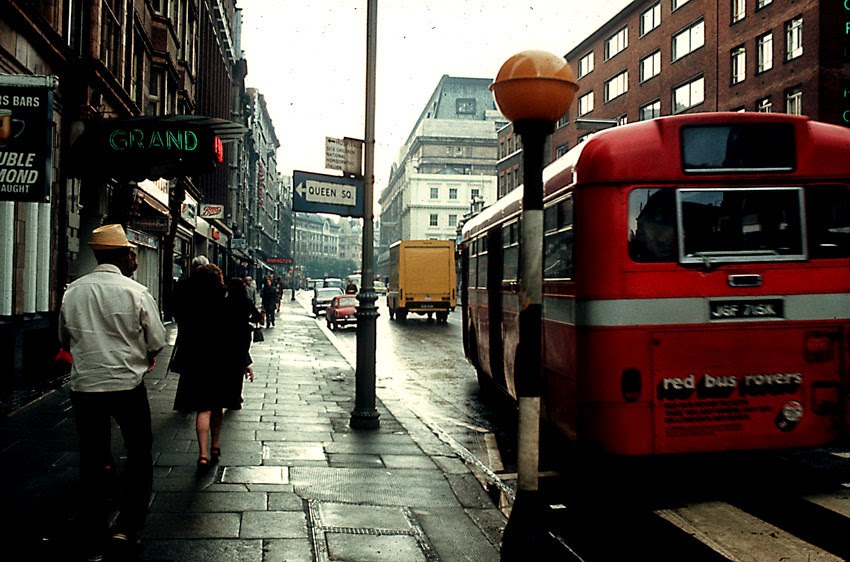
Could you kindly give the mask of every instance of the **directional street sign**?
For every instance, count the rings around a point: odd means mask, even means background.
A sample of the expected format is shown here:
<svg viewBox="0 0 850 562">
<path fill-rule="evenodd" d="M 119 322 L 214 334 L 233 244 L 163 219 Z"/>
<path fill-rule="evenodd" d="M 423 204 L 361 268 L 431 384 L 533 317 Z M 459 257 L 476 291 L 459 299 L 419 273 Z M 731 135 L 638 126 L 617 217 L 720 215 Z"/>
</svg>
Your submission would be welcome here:
<svg viewBox="0 0 850 562">
<path fill-rule="evenodd" d="M 335 214 L 343 216 L 363 217 L 363 180 L 359 179 L 298 171 L 293 171 L 293 210 L 297 212 L 310 212 Z"/>
</svg>

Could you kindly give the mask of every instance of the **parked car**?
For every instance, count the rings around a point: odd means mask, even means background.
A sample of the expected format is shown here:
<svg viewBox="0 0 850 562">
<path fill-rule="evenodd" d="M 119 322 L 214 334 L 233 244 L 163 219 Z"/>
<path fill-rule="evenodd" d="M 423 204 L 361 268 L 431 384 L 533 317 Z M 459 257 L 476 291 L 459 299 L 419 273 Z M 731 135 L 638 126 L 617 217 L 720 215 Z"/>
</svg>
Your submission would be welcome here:
<svg viewBox="0 0 850 562">
<path fill-rule="evenodd" d="M 382 281 L 375 281 L 374 284 L 374 291 L 379 295 L 383 295 L 384 297 L 387 293 L 387 289 L 386 284 Z"/>
<path fill-rule="evenodd" d="M 335 330 L 339 327 L 349 325 L 356 325 L 357 321 L 356 312 L 358 301 L 356 297 L 352 295 L 342 295 L 333 297 L 333 298 L 326 312 L 326 321 L 329 329 Z"/>
<path fill-rule="evenodd" d="M 324 312 L 328 307 L 335 296 L 342 294 L 342 289 L 338 287 L 323 287 L 315 289 L 312 301 L 312 309 L 314 314 L 318 316 L 320 312 Z"/>
</svg>

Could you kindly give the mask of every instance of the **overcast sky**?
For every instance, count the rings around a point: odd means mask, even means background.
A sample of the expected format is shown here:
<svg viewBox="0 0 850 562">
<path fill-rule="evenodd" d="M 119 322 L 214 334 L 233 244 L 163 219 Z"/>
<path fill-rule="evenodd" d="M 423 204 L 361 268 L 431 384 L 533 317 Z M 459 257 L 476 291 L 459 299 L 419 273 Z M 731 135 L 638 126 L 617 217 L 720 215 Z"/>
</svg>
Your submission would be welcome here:
<svg viewBox="0 0 850 562">
<path fill-rule="evenodd" d="M 378 5 L 376 116 L 375 202 L 387 183 L 390 167 L 442 75 L 494 79 L 504 61 L 517 52 L 534 49 L 562 55 L 629 4 L 630 0 L 379 0 Z M 242 47 L 249 67 L 245 86 L 258 88 L 264 96 L 281 146 L 277 154 L 279 172 L 290 176 L 293 170 L 341 174 L 324 168 L 325 137 L 364 139 L 365 119 L 366 0 L 236 0 L 243 16 Z"/>
</svg>

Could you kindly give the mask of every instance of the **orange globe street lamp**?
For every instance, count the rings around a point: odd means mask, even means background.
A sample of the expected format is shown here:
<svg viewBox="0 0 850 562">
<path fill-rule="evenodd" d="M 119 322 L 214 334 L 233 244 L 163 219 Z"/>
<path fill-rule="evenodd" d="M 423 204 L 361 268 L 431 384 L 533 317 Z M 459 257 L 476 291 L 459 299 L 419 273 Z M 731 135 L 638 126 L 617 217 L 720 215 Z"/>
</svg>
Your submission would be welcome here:
<svg viewBox="0 0 850 562">
<path fill-rule="evenodd" d="M 567 112 L 578 89 L 573 71 L 564 58 L 544 51 L 524 51 L 511 57 L 504 63 L 491 87 L 499 109 L 514 125 L 514 130 L 521 138 L 523 146 L 523 185 L 521 231 L 522 238 L 518 359 L 515 377 L 519 406 L 518 435 L 518 491 L 502 541 L 502 560 L 519 560 L 527 558 L 529 552 L 545 552 L 544 512 L 538 483 L 540 405 L 542 389 L 542 290 L 543 268 L 543 183 L 544 149 L 546 137 L 553 132 L 557 121 Z"/>
</svg>

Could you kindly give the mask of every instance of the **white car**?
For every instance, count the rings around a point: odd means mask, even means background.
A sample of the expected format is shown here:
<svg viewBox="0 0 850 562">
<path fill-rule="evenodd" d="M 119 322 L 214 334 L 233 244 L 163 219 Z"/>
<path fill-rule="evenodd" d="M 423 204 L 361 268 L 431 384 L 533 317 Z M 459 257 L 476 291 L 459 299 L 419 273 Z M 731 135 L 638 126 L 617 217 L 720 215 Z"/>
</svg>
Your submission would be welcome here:
<svg viewBox="0 0 850 562">
<path fill-rule="evenodd" d="M 333 298 L 343 293 L 342 289 L 337 287 L 324 287 L 315 289 L 313 298 L 312 299 L 312 308 L 314 315 L 318 316 L 320 312 L 324 312 L 328 307 Z"/>
</svg>

